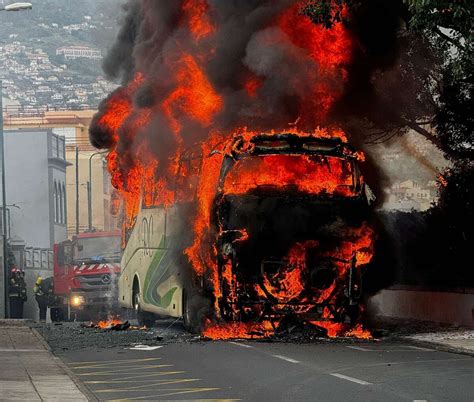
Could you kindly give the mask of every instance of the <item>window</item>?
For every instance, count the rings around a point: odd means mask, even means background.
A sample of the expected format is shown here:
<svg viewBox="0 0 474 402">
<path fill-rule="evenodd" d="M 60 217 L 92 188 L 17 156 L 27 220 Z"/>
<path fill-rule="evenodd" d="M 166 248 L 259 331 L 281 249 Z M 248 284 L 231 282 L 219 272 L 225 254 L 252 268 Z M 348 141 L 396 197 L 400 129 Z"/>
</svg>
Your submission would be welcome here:
<svg viewBox="0 0 474 402">
<path fill-rule="evenodd" d="M 52 151 L 52 157 L 55 158 L 65 159 L 65 138 L 61 136 L 55 135 L 53 133 L 52 138 L 52 148 L 51 153 Z"/>
<path fill-rule="evenodd" d="M 63 200 L 64 196 L 62 187 L 63 186 L 59 185 L 59 223 L 63 224 L 64 222 L 64 218 L 63 207 L 64 203 Z"/>
<path fill-rule="evenodd" d="M 52 157 L 58 157 L 58 137 L 54 135 L 52 137 Z"/>
<path fill-rule="evenodd" d="M 59 217 L 58 208 L 59 208 L 58 201 L 58 188 L 57 183 L 58 182 L 54 181 L 54 221 L 55 223 L 58 222 L 58 215 Z"/>
<path fill-rule="evenodd" d="M 63 202 L 63 223 L 66 224 L 67 222 L 66 200 L 66 192 L 65 183 L 62 183 Z"/>
<path fill-rule="evenodd" d="M 65 141 L 64 137 L 58 137 L 58 157 L 62 159 L 65 159 Z"/>
</svg>

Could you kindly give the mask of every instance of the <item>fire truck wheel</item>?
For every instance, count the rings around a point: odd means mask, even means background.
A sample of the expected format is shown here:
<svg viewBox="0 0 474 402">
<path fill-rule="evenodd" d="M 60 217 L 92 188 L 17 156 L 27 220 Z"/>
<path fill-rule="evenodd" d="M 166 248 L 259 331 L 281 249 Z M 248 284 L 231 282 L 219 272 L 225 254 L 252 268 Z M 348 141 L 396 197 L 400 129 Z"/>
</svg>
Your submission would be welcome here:
<svg viewBox="0 0 474 402">
<path fill-rule="evenodd" d="M 134 286 L 133 297 L 133 305 L 137 320 L 140 326 L 153 327 L 155 323 L 156 319 L 155 315 L 151 313 L 145 312 L 141 309 L 141 303 L 140 305 L 141 298 L 139 286 Z"/>
<path fill-rule="evenodd" d="M 50 313 L 51 321 L 54 322 L 60 322 L 65 320 L 65 316 L 64 311 L 62 308 L 55 307 L 50 309 Z"/>
</svg>

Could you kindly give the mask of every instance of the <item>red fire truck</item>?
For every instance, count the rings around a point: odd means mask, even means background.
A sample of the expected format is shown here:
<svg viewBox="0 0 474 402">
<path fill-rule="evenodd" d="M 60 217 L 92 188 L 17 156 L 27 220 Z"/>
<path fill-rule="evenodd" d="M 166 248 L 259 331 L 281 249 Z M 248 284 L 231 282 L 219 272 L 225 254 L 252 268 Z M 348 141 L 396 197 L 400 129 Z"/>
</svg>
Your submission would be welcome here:
<svg viewBox="0 0 474 402">
<path fill-rule="evenodd" d="M 79 234 L 68 240 L 54 246 L 54 295 L 51 302 L 51 316 L 54 321 L 69 320 L 82 320 L 94 318 L 102 313 L 113 312 L 117 307 L 117 283 L 120 272 L 121 246 L 121 234 L 119 230 L 110 232 L 91 232 Z"/>
</svg>

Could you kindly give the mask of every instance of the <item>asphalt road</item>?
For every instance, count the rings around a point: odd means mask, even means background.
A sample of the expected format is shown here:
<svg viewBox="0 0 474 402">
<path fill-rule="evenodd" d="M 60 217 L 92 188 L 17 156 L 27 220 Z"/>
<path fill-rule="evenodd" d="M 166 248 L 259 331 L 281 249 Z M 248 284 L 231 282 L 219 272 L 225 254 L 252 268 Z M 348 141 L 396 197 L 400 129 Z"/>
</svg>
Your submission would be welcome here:
<svg viewBox="0 0 474 402">
<path fill-rule="evenodd" d="M 139 350 L 132 348 L 109 348 L 69 351 L 58 354 L 84 384 L 101 400 L 233 400 L 256 401 L 474 401 L 474 358 L 464 355 L 437 351 L 408 344 L 387 341 L 349 344 L 334 343 L 302 344 L 239 341 L 235 342 L 213 342 L 169 343 L 152 350 Z"/>
</svg>

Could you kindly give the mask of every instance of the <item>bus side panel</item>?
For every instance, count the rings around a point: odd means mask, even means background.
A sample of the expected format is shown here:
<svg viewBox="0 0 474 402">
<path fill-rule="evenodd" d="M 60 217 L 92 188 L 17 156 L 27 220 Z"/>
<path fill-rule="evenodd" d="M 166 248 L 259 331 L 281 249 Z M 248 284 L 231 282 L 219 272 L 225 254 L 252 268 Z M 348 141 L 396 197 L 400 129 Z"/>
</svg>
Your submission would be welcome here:
<svg viewBox="0 0 474 402">
<path fill-rule="evenodd" d="M 186 221 L 186 217 L 191 216 L 186 205 L 174 205 L 164 209 L 159 207 L 144 209 L 140 212 L 135 225 L 127 243 L 122 262 L 123 269 L 120 281 L 120 293 L 119 297 L 121 305 L 127 307 L 132 308 L 132 295 L 134 278 L 138 277 L 142 298 L 142 310 L 157 314 L 178 317 L 182 315 L 182 301 L 183 289 L 190 286 L 192 274 L 192 268 L 183 251 L 192 244 L 192 224 Z"/>
<path fill-rule="evenodd" d="M 166 241 L 166 246 L 171 255 L 170 268 L 169 288 L 173 293 L 168 308 L 169 315 L 173 317 L 178 317 L 182 316 L 183 289 L 188 289 L 191 285 L 192 271 L 192 267 L 184 251 L 191 246 L 193 239 L 193 230 L 192 232 L 193 222 L 189 222 L 189 218 L 194 215 L 190 209 L 193 206 L 189 203 L 182 203 L 180 204 L 175 204 L 167 210 Z"/>
<path fill-rule="evenodd" d="M 119 302 L 123 307 L 132 308 L 133 282 L 138 279 L 140 288 L 142 303 L 142 308 L 146 311 L 162 314 L 163 310 L 155 311 L 154 306 L 149 303 L 146 296 L 147 284 L 149 281 L 151 265 L 156 261 L 156 256 L 164 251 L 157 248 L 163 248 L 165 233 L 165 210 L 160 207 L 150 209 L 142 209 L 137 217 L 136 222 L 129 236 L 125 250 L 122 259 L 122 272 L 119 281 Z"/>
</svg>

